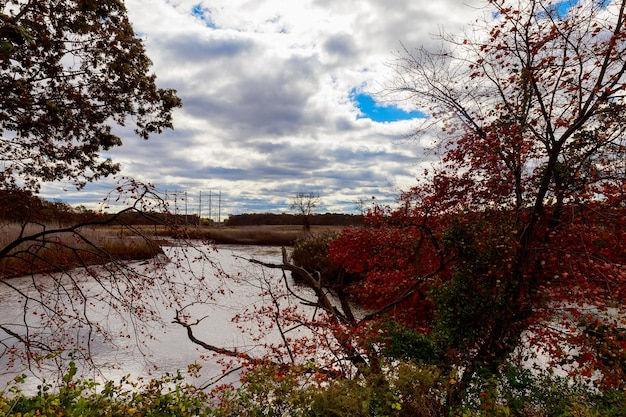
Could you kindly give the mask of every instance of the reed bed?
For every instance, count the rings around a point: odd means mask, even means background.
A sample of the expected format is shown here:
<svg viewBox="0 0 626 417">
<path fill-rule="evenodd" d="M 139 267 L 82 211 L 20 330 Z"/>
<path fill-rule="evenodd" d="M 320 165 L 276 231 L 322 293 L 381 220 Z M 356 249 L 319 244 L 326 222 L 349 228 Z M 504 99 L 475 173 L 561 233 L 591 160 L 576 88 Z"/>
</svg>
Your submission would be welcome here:
<svg viewBox="0 0 626 417">
<path fill-rule="evenodd" d="M 45 273 L 58 271 L 76 267 L 120 261 L 148 259 L 162 252 L 158 244 L 151 238 L 135 231 L 112 227 L 100 228 L 82 228 L 72 232 L 53 233 L 43 236 L 25 240 L 15 247 L 8 250 L 8 246 L 25 237 L 34 236 L 42 232 L 56 230 L 62 228 L 57 224 L 31 224 L 23 225 L 16 223 L 5 223 L 0 226 L 0 250 L 7 252 L 0 259 L 0 278 L 7 278 L 37 273 Z"/>
<path fill-rule="evenodd" d="M 246 227 L 222 227 L 204 228 L 200 230 L 200 234 L 203 239 L 212 241 L 223 244 L 247 244 L 273 246 L 292 246 L 296 240 L 302 236 L 302 228 L 282 228 L 271 226 L 248 226 Z"/>
<path fill-rule="evenodd" d="M 182 226 L 178 227 L 110 225 L 103 227 L 80 228 L 74 233 L 69 232 L 48 234 L 40 238 L 27 240 L 0 256 L 0 279 L 37 273 L 49 273 L 77 267 L 120 261 L 138 260 L 151 258 L 162 252 L 161 245 L 170 245 L 179 239 L 196 239 L 218 244 L 261 245 L 270 246 L 291 246 L 306 235 L 301 226 L 279 226 L 269 225 L 231 227 L 223 226 Z M 41 232 L 62 228 L 63 225 L 49 223 L 44 225 L 32 224 L 5 223 L 0 225 L 0 251 L 4 250 L 22 236 L 33 236 Z M 340 231 L 343 227 L 333 226 L 314 226 L 311 230 L 312 235 L 331 230 Z"/>
<path fill-rule="evenodd" d="M 173 229 L 169 228 L 151 229 L 150 232 L 160 236 L 164 236 L 176 238 L 197 239 L 219 244 L 261 245 L 266 246 L 293 246 L 294 243 L 306 235 L 302 226 L 296 225 L 268 225 L 246 226 L 228 227 L 230 226 L 182 226 Z M 340 231 L 344 227 L 332 226 L 314 226 L 310 229 L 312 234 L 316 234 L 331 231 Z"/>
</svg>

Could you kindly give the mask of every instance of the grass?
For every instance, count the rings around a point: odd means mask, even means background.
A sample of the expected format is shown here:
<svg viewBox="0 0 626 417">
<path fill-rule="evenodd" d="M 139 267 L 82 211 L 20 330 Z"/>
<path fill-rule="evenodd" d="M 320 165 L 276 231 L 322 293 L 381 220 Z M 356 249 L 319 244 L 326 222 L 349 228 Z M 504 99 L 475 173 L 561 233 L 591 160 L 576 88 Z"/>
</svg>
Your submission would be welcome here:
<svg viewBox="0 0 626 417">
<path fill-rule="evenodd" d="M 0 258 L 0 278 L 7 278 L 37 273 L 46 273 L 55 272 L 77 267 L 120 261 L 134 260 L 151 258 L 162 251 L 158 244 L 151 238 L 119 228 L 107 227 L 105 228 L 86 228 L 77 230 L 76 233 L 52 233 L 36 239 L 26 240 Z M 59 229 L 59 225 L 51 224 L 44 225 L 30 224 L 25 226 L 15 223 L 6 223 L 0 226 L 0 250 L 13 243 L 22 236 L 32 236 L 45 230 Z"/>
<path fill-rule="evenodd" d="M 190 226 L 175 228 L 160 226 L 116 226 L 78 229 L 76 233 L 60 233 L 50 234 L 42 238 L 24 242 L 0 258 L 0 279 L 39 273 L 55 272 L 77 267 L 120 261 L 138 260 L 151 258 L 162 252 L 160 245 L 172 244 L 163 238 L 203 240 L 218 244 L 262 245 L 269 246 L 291 246 L 299 239 L 305 236 L 302 226 L 241 226 L 237 227 L 217 226 Z M 24 227 L 17 223 L 0 224 L 0 250 L 5 248 L 21 236 L 31 236 L 40 232 L 59 228 L 58 224 L 29 224 Z M 313 226 L 310 233 L 315 234 L 331 231 L 340 231 L 343 227 L 331 226 Z"/>
<path fill-rule="evenodd" d="M 240 226 L 235 227 L 223 226 L 188 226 L 178 229 L 179 236 L 174 235 L 171 230 L 163 228 L 155 232 L 161 236 L 178 237 L 183 236 L 190 239 L 199 239 L 213 242 L 219 244 L 261 245 L 270 246 L 291 246 L 299 239 L 305 236 L 302 226 L 296 225 L 278 225 Z M 311 233 L 316 234 L 331 230 L 335 231 L 339 231 L 344 227 L 332 226 L 312 226 Z"/>
</svg>

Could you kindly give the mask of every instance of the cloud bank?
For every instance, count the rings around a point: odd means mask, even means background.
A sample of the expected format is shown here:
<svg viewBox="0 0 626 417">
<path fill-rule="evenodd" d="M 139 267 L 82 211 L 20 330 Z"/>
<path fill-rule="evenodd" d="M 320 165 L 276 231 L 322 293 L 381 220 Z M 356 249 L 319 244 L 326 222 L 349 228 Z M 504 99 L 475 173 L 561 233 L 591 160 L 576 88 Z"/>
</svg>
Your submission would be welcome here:
<svg viewBox="0 0 626 417">
<path fill-rule="evenodd" d="M 358 200 L 374 197 L 381 201 L 392 201 L 401 189 L 411 185 L 428 160 L 423 143 L 403 140 L 415 126 L 413 117 L 424 116 L 406 103 L 396 107 L 380 102 L 380 94 L 392 75 L 387 64 L 403 44 L 409 47 L 437 44 L 435 36 L 443 28 L 454 32 L 476 17 L 480 11 L 455 0 L 430 1 L 388 0 L 126 0 L 129 16 L 138 35 L 144 40 L 160 87 L 176 88 L 185 106 L 174 114 L 175 130 L 145 142 L 120 129 L 125 145 L 106 154 L 123 167 L 122 174 L 155 184 L 158 189 L 173 195 L 187 192 L 188 210 L 197 209 L 199 194 L 221 195 L 221 217 L 246 212 L 288 212 L 291 198 L 300 191 L 320 194 L 324 211 L 355 212 Z M 63 184 L 45 185 L 43 196 L 93 207 L 115 183 L 112 179 L 90 185 L 80 192 L 64 189 Z"/>
</svg>

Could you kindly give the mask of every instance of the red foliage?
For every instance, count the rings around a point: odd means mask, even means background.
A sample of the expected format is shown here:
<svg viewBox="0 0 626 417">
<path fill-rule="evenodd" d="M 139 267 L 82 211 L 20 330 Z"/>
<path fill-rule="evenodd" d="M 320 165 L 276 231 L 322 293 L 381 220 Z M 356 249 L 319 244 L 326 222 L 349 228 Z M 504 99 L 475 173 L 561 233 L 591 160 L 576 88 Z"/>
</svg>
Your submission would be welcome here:
<svg viewBox="0 0 626 417">
<path fill-rule="evenodd" d="M 600 369 L 604 385 L 625 385 L 626 381 L 608 368 L 606 357 L 623 357 L 624 319 L 626 300 L 626 236 L 625 232 L 626 158 L 623 133 L 626 129 L 624 61 L 626 2 L 610 3 L 611 14 L 595 3 L 571 5 L 565 16 L 553 15 L 550 1 L 521 2 L 514 8 L 494 0 L 489 4 L 497 10 L 497 18 L 486 24 L 488 38 L 458 40 L 447 38 L 454 48 L 441 54 L 424 51 L 409 52 L 399 66 L 401 93 L 410 92 L 418 107 L 430 109 L 446 134 L 441 166 L 432 173 L 426 172 L 422 183 L 400 196 L 398 208 L 374 209 L 364 229 L 348 231 L 330 247 L 333 260 L 364 278 L 352 292 L 370 310 L 393 311 L 416 328 L 448 328 L 455 363 L 465 359 L 466 375 L 482 365 L 494 373 L 526 335 L 561 362 L 576 363 L 583 374 Z M 429 310 L 435 314 L 414 314 Z"/>
<path fill-rule="evenodd" d="M 626 127 L 626 62 L 623 55 L 626 44 L 626 2 L 581 2 L 569 5 L 566 15 L 553 14 L 554 1 L 521 1 L 511 8 L 508 2 L 490 0 L 494 18 L 483 22 L 485 31 L 475 30 L 476 39 L 443 38 L 451 47 L 438 52 L 408 51 L 400 61 L 398 94 L 409 94 L 419 109 L 428 109 L 433 119 L 425 121 L 426 133 L 440 126 L 441 165 L 425 172 L 419 184 L 400 195 L 397 207 L 375 207 L 366 215 L 364 227 L 347 229 L 329 247 L 329 259 L 351 275 L 350 286 L 336 291 L 345 312 L 347 294 L 368 310 L 360 320 L 351 314 L 342 314 L 327 299 L 323 280 L 309 277 L 318 301 L 313 304 L 328 314 L 326 323 L 314 322 L 312 328 L 330 327 L 336 350 L 342 349 L 356 366 L 369 362 L 361 355 L 369 349 L 359 339 L 377 326 L 370 321 L 389 317 L 428 336 L 445 355 L 444 362 L 456 371 L 463 370 L 458 386 L 472 387 L 472 378 L 486 371 L 496 376 L 515 350 L 527 341 L 537 350 L 549 353 L 555 364 L 569 365 L 574 375 L 587 376 L 598 372 L 599 384 L 626 387 L 624 306 L 626 302 L 626 148 L 624 144 Z"/>
<path fill-rule="evenodd" d="M 346 229 L 340 237 L 330 244 L 329 256 L 332 262 L 342 266 L 347 273 L 360 275 L 361 279 L 349 288 L 350 293 L 367 310 L 392 310 L 397 321 L 424 327 L 432 317 L 432 305 L 425 297 L 430 283 L 424 277 L 432 276 L 436 272 L 443 272 L 445 265 L 445 258 L 437 244 L 436 231 L 427 229 L 420 223 L 423 219 L 410 214 L 410 210 L 399 211 L 377 208 L 366 216 L 366 227 Z"/>
<path fill-rule="evenodd" d="M 616 360 L 626 367 L 623 307 L 626 303 L 626 214 L 623 209 L 594 202 L 584 205 L 567 205 L 558 216 L 559 222 L 553 225 L 556 207 L 548 207 L 537 223 L 524 257 L 520 259 L 520 235 L 532 217 L 529 209 L 519 212 L 508 210 L 426 214 L 434 212 L 421 206 L 408 210 L 405 203 L 401 209 L 377 209 L 368 215 L 366 227 L 346 230 L 330 247 L 331 260 L 362 278 L 348 290 L 369 311 L 389 312 L 399 322 L 427 334 L 438 324 L 437 307 L 431 294 L 449 283 L 455 273 L 468 270 L 474 282 L 467 287 L 460 302 L 472 303 L 471 297 L 481 297 L 485 306 L 475 318 L 465 316 L 467 326 L 481 327 L 477 333 L 485 339 L 468 342 L 476 348 L 482 343 L 490 348 L 519 342 L 522 332 L 529 331 L 534 348 L 551 354 L 555 363 L 571 363 L 579 376 L 594 370 L 602 371 L 605 386 L 623 386 L 625 369 L 615 365 Z M 417 190 L 402 196 L 411 199 Z M 605 328 L 602 334 L 588 329 Z M 503 325 L 507 330 L 495 330 Z"/>
</svg>

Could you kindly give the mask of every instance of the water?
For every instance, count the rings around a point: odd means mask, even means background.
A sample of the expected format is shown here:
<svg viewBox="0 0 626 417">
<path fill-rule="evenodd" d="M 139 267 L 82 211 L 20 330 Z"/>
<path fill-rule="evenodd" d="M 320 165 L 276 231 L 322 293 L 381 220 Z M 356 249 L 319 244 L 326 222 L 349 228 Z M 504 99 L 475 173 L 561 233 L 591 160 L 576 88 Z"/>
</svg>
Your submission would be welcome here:
<svg viewBox="0 0 626 417">
<path fill-rule="evenodd" d="M 232 317 L 247 312 L 252 312 L 265 302 L 263 294 L 270 288 L 279 288 L 283 278 L 280 271 L 263 268 L 245 260 L 250 258 L 277 263 L 281 260 L 280 248 L 256 246 L 223 245 L 219 247 L 217 252 L 211 252 L 210 257 L 214 264 L 207 262 L 170 262 L 164 268 L 171 281 L 177 283 L 191 281 L 190 276 L 206 276 L 206 281 L 200 291 L 189 294 L 188 304 L 170 305 L 169 301 L 154 294 L 145 299 L 154 304 L 163 322 L 153 322 L 148 328 L 136 324 L 136 331 L 126 331 L 133 323 L 126 317 L 118 316 L 105 306 L 97 304 L 89 307 L 91 316 L 110 331 L 113 336 L 109 343 L 101 337 L 91 337 L 91 353 L 99 372 L 89 372 L 83 367 L 83 376 L 100 380 L 117 380 L 129 374 L 132 380 L 141 377 L 154 377 L 179 370 L 186 371 L 188 364 L 197 363 L 202 366 L 201 378 L 189 382 L 199 385 L 204 385 L 222 375 L 223 366 L 212 353 L 192 343 L 187 336 L 186 329 L 173 322 L 178 308 L 191 314 L 190 322 L 203 318 L 193 329 L 199 339 L 214 346 L 247 351 L 251 355 L 262 354 L 262 346 L 278 337 L 275 332 L 260 333 L 255 327 L 257 323 L 235 323 Z M 34 390 L 42 379 L 51 380 L 58 376 L 53 371 L 58 367 L 54 360 L 51 366 L 34 369 L 19 364 L 0 375 L 0 386 L 22 372 L 28 375 L 27 382 L 23 387 L 24 391 Z M 0 290 L 0 324 L 16 323 L 24 320 L 23 303 L 14 291 L 2 286 Z M 79 279 L 83 291 L 94 291 L 101 288 L 88 276 Z M 27 292 L 32 282 L 31 276 L 10 281 L 12 285 Z M 0 358 L 0 369 L 6 369 L 10 359 L 10 355 L 6 354 Z M 166 253 L 173 260 L 182 248 L 167 248 Z M 186 258 L 194 258 L 193 248 Z M 141 342 L 142 334 L 150 336 Z M 137 333 L 138 339 L 127 335 Z M 202 253 L 210 249 L 201 246 Z M 230 277 L 218 274 L 221 270 Z M 236 379 L 236 374 L 232 374 L 230 380 Z"/>
<path fill-rule="evenodd" d="M 82 377 L 118 381 L 129 374 L 131 381 L 141 377 L 152 378 L 168 373 L 186 370 L 189 364 L 197 363 L 202 367 L 199 378 L 189 378 L 188 382 L 202 387 L 223 376 L 224 363 L 219 360 L 224 358 L 192 343 L 187 336 L 186 329 L 173 322 L 178 310 L 189 314 L 188 322 L 199 322 L 193 328 L 195 335 L 204 342 L 222 348 L 244 352 L 252 357 L 259 357 L 267 353 L 267 346 L 280 346 L 281 336 L 274 320 L 264 314 L 263 307 L 272 306 L 274 301 L 278 301 L 278 307 L 283 311 L 297 308 L 300 314 L 313 315 L 313 308 L 304 306 L 286 291 L 281 271 L 262 267 L 248 262 L 250 258 L 280 264 L 282 251 L 277 247 L 223 245 L 214 253 L 206 247 L 189 248 L 185 259 L 177 256 L 184 248 L 167 248 L 166 253 L 173 261 L 164 265 L 164 273 L 174 285 L 193 281 L 193 277 L 206 276 L 203 286 L 189 292 L 180 304 L 172 304 L 157 291 L 149 294 L 149 288 L 142 288 L 147 293 L 144 301 L 152 303 L 162 321 L 154 321 L 148 326 L 133 322 L 127 317 L 117 315 L 105 304 L 96 302 L 88 308 L 90 317 L 109 330 L 113 337 L 109 342 L 98 336 L 91 337 L 91 351 L 98 373 L 82 368 Z M 5 353 L 0 360 L 0 387 L 21 373 L 28 374 L 27 382 L 21 388 L 26 392 L 33 392 L 42 379 L 53 382 L 59 377 L 58 364 L 60 359 L 67 361 L 67 357 L 53 358 L 48 367 L 44 362 L 39 370 L 19 363 L 7 370 L 11 357 Z M 0 326 L 18 323 L 26 317 L 32 327 L 37 325 L 36 316 L 25 314 L 23 303 L 15 291 L 0 285 Z M 526 365 L 530 368 L 546 368 L 549 359 L 532 346 L 521 346 L 522 352 L 527 349 L 532 359 Z M 102 291 L 100 287 L 91 277 L 73 274 L 83 291 Z M 11 285 L 32 296 L 32 277 L 10 280 Z M 281 328 L 292 339 L 307 335 L 302 328 L 291 328 L 292 323 Z M 320 345 L 317 352 L 308 349 L 307 358 L 322 359 L 329 351 Z M 311 289 L 297 286 L 287 278 L 299 296 L 311 298 Z M 211 261 L 185 262 L 208 252 Z M 219 382 L 234 382 L 239 377 L 235 371 Z M 0 343 L 9 344 L 12 339 L 0 331 Z M 232 320 L 238 316 L 244 316 L 240 322 Z M 136 268 L 146 268 L 140 263 L 135 263 Z M 283 349 L 278 355 L 287 356 Z M 127 330 L 134 325 L 135 332 Z M 46 277 L 36 277 L 45 282 Z"/>
</svg>

